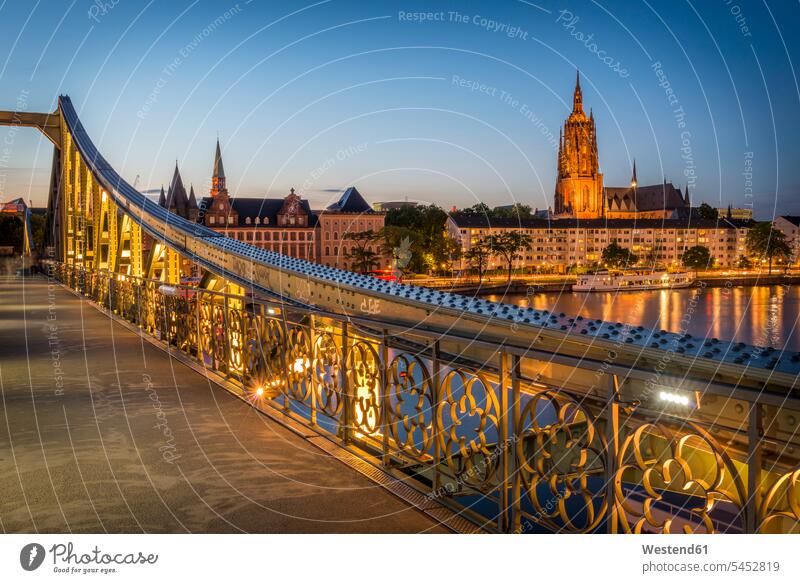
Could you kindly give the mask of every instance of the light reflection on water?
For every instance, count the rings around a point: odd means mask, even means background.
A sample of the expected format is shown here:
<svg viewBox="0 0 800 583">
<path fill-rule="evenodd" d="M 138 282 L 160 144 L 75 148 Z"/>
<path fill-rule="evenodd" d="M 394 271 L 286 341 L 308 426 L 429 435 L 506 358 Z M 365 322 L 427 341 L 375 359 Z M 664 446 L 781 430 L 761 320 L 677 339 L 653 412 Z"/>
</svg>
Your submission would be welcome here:
<svg viewBox="0 0 800 583">
<path fill-rule="evenodd" d="M 559 292 L 536 293 L 528 297 L 521 295 L 488 295 L 487 299 L 564 313 L 678 332 L 684 330 L 694 336 L 710 337 L 796 351 L 800 349 L 800 286 L 760 286 L 753 287 L 662 290 L 612 293 L 596 292 L 591 293 Z"/>
</svg>

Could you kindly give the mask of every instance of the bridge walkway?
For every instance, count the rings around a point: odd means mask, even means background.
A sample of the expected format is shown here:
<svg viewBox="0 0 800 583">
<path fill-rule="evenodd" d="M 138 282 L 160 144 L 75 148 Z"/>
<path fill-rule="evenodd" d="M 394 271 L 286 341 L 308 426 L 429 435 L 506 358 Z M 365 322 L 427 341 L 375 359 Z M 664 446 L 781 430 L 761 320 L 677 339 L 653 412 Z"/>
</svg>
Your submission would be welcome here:
<svg viewBox="0 0 800 583">
<path fill-rule="evenodd" d="M 49 286 L 44 278 L 0 278 L 0 532 L 444 532 L 436 522 L 211 382 L 56 284 Z"/>
</svg>

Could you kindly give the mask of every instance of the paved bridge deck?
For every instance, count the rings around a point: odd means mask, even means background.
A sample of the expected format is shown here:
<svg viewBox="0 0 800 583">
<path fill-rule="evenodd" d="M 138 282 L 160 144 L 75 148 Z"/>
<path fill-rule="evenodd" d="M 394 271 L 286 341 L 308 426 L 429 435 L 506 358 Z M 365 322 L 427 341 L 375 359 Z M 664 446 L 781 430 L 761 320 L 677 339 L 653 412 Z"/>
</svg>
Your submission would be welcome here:
<svg viewBox="0 0 800 583">
<path fill-rule="evenodd" d="M 44 279 L 0 278 L 0 527 L 5 532 L 442 532 L 437 524 L 357 473 L 208 381 L 59 286 L 49 287 Z"/>
</svg>

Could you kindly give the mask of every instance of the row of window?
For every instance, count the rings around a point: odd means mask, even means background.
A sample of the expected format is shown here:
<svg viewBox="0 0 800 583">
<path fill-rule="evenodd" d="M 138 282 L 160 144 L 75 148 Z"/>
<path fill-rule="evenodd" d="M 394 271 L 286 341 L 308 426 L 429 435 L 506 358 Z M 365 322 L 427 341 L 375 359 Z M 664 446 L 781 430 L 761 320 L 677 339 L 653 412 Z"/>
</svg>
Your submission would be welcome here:
<svg viewBox="0 0 800 583">
<path fill-rule="evenodd" d="M 314 238 L 313 232 L 282 231 L 274 230 L 265 231 L 255 230 L 247 231 L 228 231 L 227 235 L 242 241 L 306 241 L 313 242 Z"/>
<path fill-rule="evenodd" d="M 571 237 L 591 235 L 613 236 L 626 235 L 658 235 L 673 236 L 677 234 L 722 236 L 735 236 L 732 229 L 698 229 L 692 228 L 684 229 L 572 229 L 487 229 L 460 229 L 461 234 L 465 235 L 469 233 L 473 235 L 489 234 L 495 231 L 500 232 L 511 230 L 538 236 L 567 235 Z"/>
</svg>

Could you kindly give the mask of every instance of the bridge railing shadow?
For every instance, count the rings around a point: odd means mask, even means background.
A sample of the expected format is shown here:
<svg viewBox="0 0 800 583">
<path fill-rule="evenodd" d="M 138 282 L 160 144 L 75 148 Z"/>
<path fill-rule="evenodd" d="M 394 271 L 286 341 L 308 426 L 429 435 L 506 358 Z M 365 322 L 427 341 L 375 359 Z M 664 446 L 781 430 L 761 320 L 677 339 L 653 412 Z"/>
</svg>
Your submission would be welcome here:
<svg viewBox="0 0 800 583">
<path fill-rule="evenodd" d="M 604 375 L 601 391 L 579 392 L 568 384 L 525 375 L 528 352 L 508 347 L 487 347 L 475 352 L 450 350 L 459 343 L 445 336 L 391 328 L 382 323 L 184 286 L 164 286 L 161 282 L 49 264 L 49 275 L 233 384 L 257 407 L 274 409 L 318 431 L 423 493 L 427 501 L 445 504 L 484 529 L 502 532 L 701 532 L 800 532 L 800 475 L 796 439 L 770 437 L 764 413 L 767 409 L 756 397 L 742 406 L 749 408 L 746 423 L 732 424 L 719 417 L 711 420 L 697 412 L 655 411 L 639 403 L 623 401 L 616 375 Z"/>
</svg>

